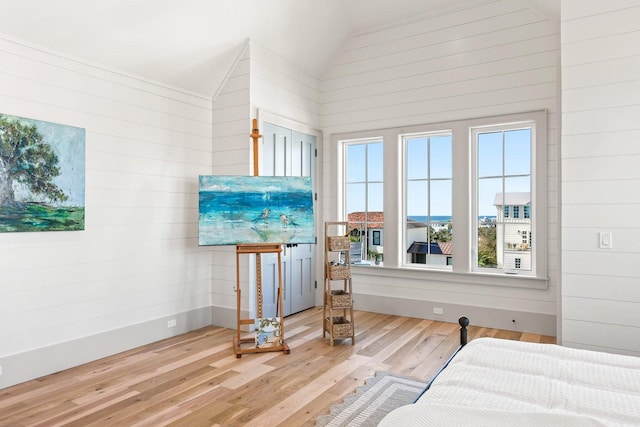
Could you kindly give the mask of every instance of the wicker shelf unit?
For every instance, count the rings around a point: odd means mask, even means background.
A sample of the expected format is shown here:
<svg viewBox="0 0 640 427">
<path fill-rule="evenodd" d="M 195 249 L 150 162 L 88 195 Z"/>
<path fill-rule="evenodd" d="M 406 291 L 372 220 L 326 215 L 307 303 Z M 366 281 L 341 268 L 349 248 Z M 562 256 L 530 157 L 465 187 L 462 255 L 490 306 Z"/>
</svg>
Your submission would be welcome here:
<svg viewBox="0 0 640 427">
<path fill-rule="evenodd" d="M 351 344 L 355 345 L 355 328 L 354 324 L 351 269 L 350 250 L 351 245 L 347 222 L 325 222 L 325 243 L 324 269 L 323 338 L 328 334 L 330 343 L 333 347 L 335 340 L 351 338 Z"/>
</svg>

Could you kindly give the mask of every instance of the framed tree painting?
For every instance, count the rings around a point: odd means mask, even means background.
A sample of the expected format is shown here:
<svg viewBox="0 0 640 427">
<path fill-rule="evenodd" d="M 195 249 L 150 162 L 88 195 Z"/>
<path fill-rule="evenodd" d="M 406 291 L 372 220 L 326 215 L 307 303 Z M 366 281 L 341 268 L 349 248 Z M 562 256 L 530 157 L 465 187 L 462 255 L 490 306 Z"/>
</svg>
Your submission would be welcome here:
<svg viewBox="0 0 640 427">
<path fill-rule="evenodd" d="M 52 231 L 84 230 L 85 197 L 85 129 L 8 115 L 0 114 L 0 232 Z"/>
<path fill-rule="evenodd" d="M 199 176 L 199 245 L 229 245 L 253 243 L 281 243 L 292 244 L 315 243 L 315 223 L 314 219 L 312 183 L 310 177 L 271 177 L 249 176 Z"/>
</svg>

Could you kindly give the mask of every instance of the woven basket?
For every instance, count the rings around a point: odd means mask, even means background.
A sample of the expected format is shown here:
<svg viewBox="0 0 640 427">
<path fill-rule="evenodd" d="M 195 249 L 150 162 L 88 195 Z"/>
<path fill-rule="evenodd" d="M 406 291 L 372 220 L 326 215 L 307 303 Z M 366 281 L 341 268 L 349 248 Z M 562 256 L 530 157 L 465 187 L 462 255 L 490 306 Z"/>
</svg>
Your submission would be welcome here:
<svg viewBox="0 0 640 427">
<path fill-rule="evenodd" d="M 328 238 L 328 251 L 345 251 L 350 249 L 350 240 L 349 236 L 333 236 Z"/>
<path fill-rule="evenodd" d="M 342 290 L 335 290 L 331 292 L 329 297 L 330 301 L 331 307 L 335 309 L 343 308 L 347 308 L 351 307 L 352 302 L 352 298 L 350 294 Z"/>
<path fill-rule="evenodd" d="M 351 271 L 350 266 L 342 265 L 329 265 L 329 278 L 333 280 L 345 280 L 351 278 Z"/>
<path fill-rule="evenodd" d="M 333 329 L 333 337 L 351 337 L 353 334 L 353 325 L 344 317 L 333 317 L 332 327 Z"/>
</svg>

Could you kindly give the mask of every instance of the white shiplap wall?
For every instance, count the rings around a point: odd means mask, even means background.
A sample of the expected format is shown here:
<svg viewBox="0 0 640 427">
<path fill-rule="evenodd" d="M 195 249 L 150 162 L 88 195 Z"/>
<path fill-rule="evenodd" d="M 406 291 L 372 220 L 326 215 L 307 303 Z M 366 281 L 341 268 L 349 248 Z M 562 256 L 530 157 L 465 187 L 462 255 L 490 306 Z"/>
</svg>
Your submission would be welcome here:
<svg viewBox="0 0 640 427">
<path fill-rule="evenodd" d="M 331 144 L 331 135 L 338 134 L 546 109 L 548 113 L 547 213 L 549 221 L 547 240 L 549 251 L 549 289 L 541 290 L 475 285 L 440 280 L 442 276 L 427 274 L 406 274 L 402 271 L 358 270 L 354 277 L 354 292 L 370 306 L 359 306 L 390 312 L 402 312 L 400 305 L 417 303 L 413 314 L 432 318 L 432 306 L 445 307 L 445 316 L 436 319 L 455 320 L 459 314 L 475 313 L 475 324 L 514 329 L 512 317 L 518 315 L 516 329 L 556 335 L 557 296 L 559 287 L 557 185 L 557 161 L 559 122 L 559 60 L 560 37 L 558 24 L 527 6 L 525 2 L 489 1 L 450 10 L 355 36 L 342 50 L 321 84 L 321 122 L 324 135 L 324 219 L 336 219 L 337 168 L 334 163 L 337 148 Z M 395 199 L 384 203 L 389 217 L 396 206 L 397 195 L 387 191 L 385 197 Z M 397 164 L 393 160 L 385 163 L 385 176 L 398 176 Z M 385 228 L 385 248 L 397 239 L 396 230 Z"/>
<path fill-rule="evenodd" d="M 265 47 L 251 43 L 251 97 L 252 111 L 259 110 L 269 112 L 283 120 L 293 121 L 305 127 L 318 129 L 320 124 L 319 79 L 302 71 L 296 66 L 279 57 Z M 295 127 L 292 123 L 282 123 L 287 127 Z"/>
<path fill-rule="evenodd" d="M 616 0 L 605 2 L 590 0 L 563 0 L 562 5 L 562 231 L 562 335 L 564 345 L 640 355 L 640 244 L 640 190 L 640 143 L 640 76 L 640 3 L 636 0 Z M 598 232 L 611 232 L 613 237 L 611 249 L 599 249 Z"/>
<path fill-rule="evenodd" d="M 86 222 L 84 231 L 35 233 L 0 233 L 0 363 L 3 367 L 0 388 L 153 341 L 209 323 L 211 298 L 211 256 L 197 245 L 197 176 L 211 171 L 211 100 L 178 90 L 74 60 L 9 39 L 0 37 L 0 113 L 86 128 Z M 178 327 L 167 329 L 167 319 L 178 319 Z M 98 336 L 110 338 L 93 341 Z"/>
<path fill-rule="evenodd" d="M 213 100 L 213 175 L 252 175 L 252 170 L 251 128 L 250 103 L 250 46 L 245 44 Z M 236 259 L 235 246 L 213 246 L 205 248 L 213 254 L 212 307 L 213 324 L 232 328 L 236 328 Z M 246 256 L 242 256 L 240 270 L 241 277 L 246 281 L 249 271 Z M 248 306 L 249 295 L 246 291 L 243 295 L 243 308 Z"/>
<path fill-rule="evenodd" d="M 213 102 L 214 175 L 253 175 L 253 161 L 252 140 L 249 136 L 253 118 L 259 118 L 259 127 L 266 116 L 270 121 L 291 128 L 302 127 L 302 131 L 319 127 L 319 80 L 303 72 L 262 46 L 248 42 L 238 57 Z M 213 284 L 213 324 L 236 328 L 236 264 L 235 247 L 210 247 L 214 255 Z M 255 273 L 249 256 L 242 255 L 240 259 L 240 276 L 242 291 L 242 307 L 245 312 L 243 316 L 252 316 L 247 312 L 255 306 L 255 290 L 247 284 L 255 281 Z"/>
</svg>

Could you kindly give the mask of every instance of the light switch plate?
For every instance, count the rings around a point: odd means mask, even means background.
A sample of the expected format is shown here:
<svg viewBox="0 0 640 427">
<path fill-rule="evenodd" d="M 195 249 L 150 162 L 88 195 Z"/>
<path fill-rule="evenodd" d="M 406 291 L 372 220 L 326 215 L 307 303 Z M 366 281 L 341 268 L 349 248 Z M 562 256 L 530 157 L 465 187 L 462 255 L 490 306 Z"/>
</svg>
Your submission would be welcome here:
<svg viewBox="0 0 640 427">
<path fill-rule="evenodd" d="M 610 232 L 599 232 L 599 248 L 606 249 L 611 249 L 612 247 L 612 233 Z"/>
</svg>

